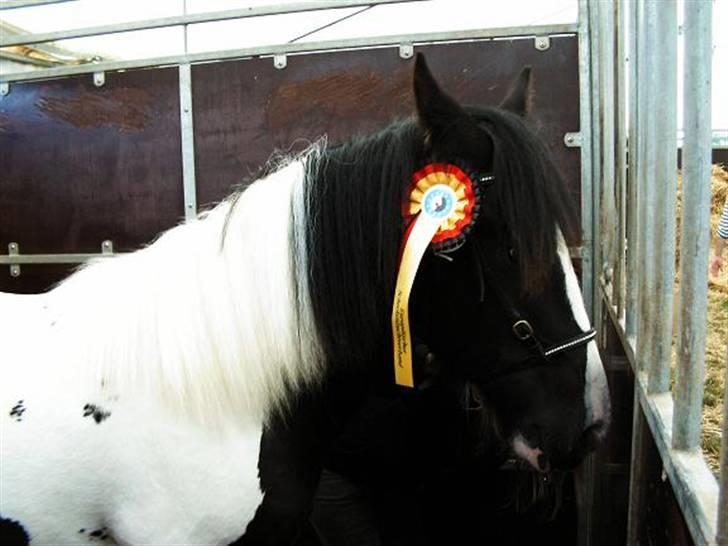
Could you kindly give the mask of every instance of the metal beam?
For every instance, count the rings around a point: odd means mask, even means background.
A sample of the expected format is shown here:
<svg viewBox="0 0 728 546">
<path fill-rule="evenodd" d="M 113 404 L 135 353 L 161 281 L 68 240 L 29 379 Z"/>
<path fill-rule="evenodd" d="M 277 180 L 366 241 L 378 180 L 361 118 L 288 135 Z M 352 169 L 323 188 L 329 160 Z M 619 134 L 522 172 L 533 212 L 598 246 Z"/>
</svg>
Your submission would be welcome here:
<svg viewBox="0 0 728 546">
<path fill-rule="evenodd" d="M 34 44 L 68 39 L 152 29 L 237 19 L 333 9 L 411 2 L 420 2 L 425 0 L 320 0 L 314 1 L 252 7 L 229 10 L 199 13 L 97 26 L 43 33 L 32 33 L 16 35 L 11 37 L 0 38 L 0 47 Z"/>
<path fill-rule="evenodd" d="M 655 40 L 650 46 L 654 48 L 651 58 L 653 69 L 650 83 L 654 101 L 650 103 L 654 111 L 654 163 L 646 165 L 654 174 L 654 183 L 652 190 L 654 210 L 653 236 L 648 239 L 650 246 L 654 246 L 653 262 L 651 271 L 654 276 L 654 290 L 647 293 L 650 316 L 647 332 L 647 342 L 652 349 L 649 361 L 649 393 L 669 392 L 670 386 L 670 364 L 671 360 L 673 291 L 675 272 L 675 239 L 677 176 L 677 45 L 678 38 L 677 0 L 662 0 L 656 10 L 654 24 Z M 659 111 L 653 108 L 659 103 Z"/>
<path fill-rule="evenodd" d="M 191 68 L 189 64 L 181 64 L 179 69 L 180 115 L 182 169 L 185 219 L 189 221 L 197 217 L 197 206 L 196 183 L 194 138 L 192 96 Z"/>
<path fill-rule="evenodd" d="M 508 27 L 488 29 L 395 35 L 287 44 L 282 44 L 172 56 L 122 61 L 112 61 L 8 74 L 0 74 L 0 82 L 41 80 L 104 71 L 110 71 L 163 66 L 174 66 L 182 64 L 215 61 L 242 58 L 288 55 L 382 47 L 397 47 L 403 43 L 418 45 L 443 42 L 473 41 L 502 38 L 506 39 L 529 38 L 545 35 L 574 35 L 578 28 L 576 24 L 560 24 L 555 25 Z"/>
<path fill-rule="evenodd" d="M 45 5 L 66 2 L 73 1 L 77 0 L 0 0 L 0 10 L 5 10 L 21 8 L 44 6 Z"/>
<path fill-rule="evenodd" d="M 583 251 L 582 260 L 582 290 L 585 306 L 591 318 L 594 319 L 594 282 L 593 267 L 594 243 L 593 224 L 594 212 L 593 208 L 592 127 L 591 64 L 591 47 L 589 17 L 590 5 L 587 0 L 579 0 L 578 49 L 579 76 L 580 126 L 581 144 L 580 148 L 581 166 L 581 222 Z"/>
<path fill-rule="evenodd" d="M 625 279 L 625 304 L 624 327 L 628 337 L 633 337 L 636 333 L 637 286 L 638 270 L 637 237 L 638 232 L 637 215 L 637 186 L 639 182 L 637 170 L 637 149 L 639 116 L 638 109 L 638 88 L 637 84 L 638 70 L 637 45 L 638 41 L 637 24 L 639 6 L 637 0 L 626 3 L 630 7 L 628 26 L 628 70 L 629 88 L 628 93 L 629 111 L 628 134 L 628 170 L 626 205 L 627 223 L 626 227 L 627 247 L 627 255 Z"/>
<path fill-rule="evenodd" d="M 685 8 L 685 17 L 683 26 L 684 46 L 684 98 L 683 121 L 685 132 L 682 160 L 683 169 L 680 268 L 680 306 L 677 351 L 677 374 L 674 392 L 676 405 L 673 429 L 673 445 L 675 449 L 691 450 L 699 449 L 703 398 L 708 297 L 707 286 L 710 239 L 711 165 L 711 110 L 705 106 L 711 104 L 712 2 L 697 2 Z"/>
<path fill-rule="evenodd" d="M 653 167 L 655 163 L 655 120 L 657 113 L 654 105 L 659 103 L 661 90 L 655 87 L 656 57 L 662 38 L 657 35 L 656 20 L 657 3 L 650 0 L 642 0 L 641 5 L 638 50 L 638 67 L 640 126 L 638 158 L 638 174 L 639 240 L 637 252 L 642 264 L 639 270 L 637 352 L 637 370 L 641 370 L 652 361 L 653 348 L 649 335 L 650 330 L 656 310 L 652 301 L 656 284 L 654 271 L 655 259 L 654 235 L 655 219 L 655 177 Z"/>
</svg>

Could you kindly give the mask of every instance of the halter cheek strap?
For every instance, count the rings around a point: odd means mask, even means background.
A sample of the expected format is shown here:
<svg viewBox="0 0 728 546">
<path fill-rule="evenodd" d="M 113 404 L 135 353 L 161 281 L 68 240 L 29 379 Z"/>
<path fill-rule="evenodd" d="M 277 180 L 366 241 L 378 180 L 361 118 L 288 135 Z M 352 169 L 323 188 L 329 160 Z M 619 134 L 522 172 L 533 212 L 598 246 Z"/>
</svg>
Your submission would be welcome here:
<svg viewBox="0 0 728 546">
<path fill-rule="evenodd" d="M 514 336 L 534 353 L 533 357 L 512 365 L 505 369 L 497 371 L 490 375 L 490 380 L 499 377 L 550 363 L 549 358 L 564 352 L 575 349 L 592 341 L 596 336 L 596 331 L 592 328 L 547 347 L 543 345 L 530 322 L 521 314 L 510 298 L 495 280 L 491 268 L 480 259 L 478 253 L 474 247 L 473 251 L 476 267 L 480 273 L 481 303 L 484 301 L 485 285 L 489 285 L 509 319 Z"/>
</svg>

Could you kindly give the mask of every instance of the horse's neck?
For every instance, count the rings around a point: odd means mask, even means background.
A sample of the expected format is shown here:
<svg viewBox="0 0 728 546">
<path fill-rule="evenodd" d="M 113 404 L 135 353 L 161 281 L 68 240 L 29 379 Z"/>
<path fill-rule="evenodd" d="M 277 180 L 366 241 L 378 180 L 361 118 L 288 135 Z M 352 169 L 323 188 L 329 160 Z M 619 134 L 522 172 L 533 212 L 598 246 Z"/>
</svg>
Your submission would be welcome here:
<svg viewBox="0 0 728 546">
<path fill-rule="evenodd" d="M 298 160 L 249 187 L 234 203 L 223 203 L 199 220 L 173 228 L 146 249 L 89 266 L 60 286 L 53 298 L 53 306 L 61 309 L 57 328 L 69 349 L 92 369 L 108 388 L 120 391 L 144 388 L 178 406 L 206 418 L 243 412 L 263 413 L 283 400 L 286 388 L 316 379 L 320 359 L 305 283 L 293 270 L 291 242 L 303 223 L 293 221 L 304 213 L 300 211 L 304 164 Z"/>
</svg>

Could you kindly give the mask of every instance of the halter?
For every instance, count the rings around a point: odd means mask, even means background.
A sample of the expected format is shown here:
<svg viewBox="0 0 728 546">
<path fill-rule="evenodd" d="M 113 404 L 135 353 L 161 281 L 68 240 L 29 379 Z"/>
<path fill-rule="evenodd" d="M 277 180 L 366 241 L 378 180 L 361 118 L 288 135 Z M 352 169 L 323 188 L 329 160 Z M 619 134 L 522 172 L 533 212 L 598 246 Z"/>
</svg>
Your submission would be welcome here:
<svg viewBox="0 0 728 546">
<path fill-rule="evenodd" d="M 524 317 L 509 297 L 494 280 L 492 271 L 489 266 L 481 261 L 474 247 L 473 252 L 479 273 L 480 287 L 480 302 L 484 303 L 485 284 L 487 283 L 495 294 L 511 323 L 511 329 L 515 337 L 531 351 L 534 355 L 519 362 L 510 365 L 505 369 L 493 371 L 489 375 L 490 380 L 540 366 L 550 364 L 550 358 L 561 353 L 575 349 L 593 340 L 596 336 L 596 331 L 592 328 L 586 331 L 546 347 L 539 338 L 530 322 Z"/>
</svg>

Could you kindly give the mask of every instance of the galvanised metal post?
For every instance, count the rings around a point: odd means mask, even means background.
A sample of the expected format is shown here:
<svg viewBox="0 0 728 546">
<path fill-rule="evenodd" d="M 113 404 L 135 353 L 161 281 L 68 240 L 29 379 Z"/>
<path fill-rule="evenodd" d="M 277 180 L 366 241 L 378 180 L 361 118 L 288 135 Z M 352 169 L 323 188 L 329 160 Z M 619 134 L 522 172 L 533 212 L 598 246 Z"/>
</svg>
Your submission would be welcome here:
<svg viewBox="0 0 728 546">
<path fill-rule="evenodd" d="M 640 129 L 638 167 L 639 186 L 638 190 L 640 225 L 638 253 L 642 265 L 639 269 L 639 295 L 637 344 L 636 348 L 638 369 L 645 369 L 653 359 L 653 346 L 649 334 L 656 310 L 652 302 L 655 292 L 655 249 L 654 245 L 655 231 L 655 150 L 656 134 L 655 125 L 657 114 L 655 106 L 658 102 L 661 91 L 656 85 L 657 78 L 656 69 L 658 53 L 662 45 L 663 36 L 659 36 L 656 22 L 658 9 L 657 1 L 646 0 L 643 5 L 639 31 L 643 39 L 638 42 L 639 53 L 638 70 Z"/>
<path fill-rule="evenodd" d="M 685 3 L 685 15 L 683 27 L 684 47 L 684 101 L 683 116 L 684 138 L 682 161 L 683 169 L 680 262 L 680 307 L 677 350 L 677 375 L 674 393 L 675 403 L 672 444 L 674 449 L 691 450 L 699 448 L 703 397 L 707 314 L 707 286 L 710 239 L 711 165 L 711 119 L 712 3 L 708 1 Z"/>
<path fill-rule="evenodd" d="M 651 59 L 654 67 L 650 85 L 654 93 L 651 107 L 654 112 L 654 162 L 647 167 L 653 172 L 654 237 L 647 240 L 654 242 L 654 251 L 649 259 L 653 260 L 654 291 L 648 290 L 648 343 L 650 348 L 648 394 L 667 392 L 670 388 L 670 368 L 673 326 L 673 292 L 675 272 L 675 229 L 677 174 L 677 42 L 678 35 L 677 12 L 677 0 L 662 0 L 656 3 L 654 26 L 655 30 L 654 55 Z"/>
<path fill-rule="evenodd" d="M 615 124 L 616 140 L 616 173 L 615 177 L 617 212 L 616 247 L 614 281 L 614 291 L 617 307 L 617 315 L 620 320 L 624 320 L 625 314 L 626 292 L 626 259 L 625 254 L 627 214 L 626 209 L 627 183 L 627 153 L 626 123 L 627 97 L 626 74 L 627 42 L 625 38 L 627 0 L 619 0 L 616 5 L 615 25 L 616 41 L 616 65 L 615 69 L 616 87 L 616 120 Z"/>
<path fill-rule="evenodd" d="M 600 73 L 598 91 L 600 100 L 597 108 L 601 122 L 600 131 L 594 133 L 600 135 L 601 159 L 599 173 L 599 232 L 600 238 L 599 267 L 598 272 L 601 278 L 611 287 L 610 304 L 614 303 L 619 293 L 614 284 L 614 274 L 616 263 L 616 237 L 615 168 L 615 100 L 614 83 L 615 53 L 614 42 L 615 34 L 614 11 L 615 3 L 611 1 L 597 3 L 598 11 L 598 49 L 597 53 Z"/>
<path fill-rule="evenodd" d="M 640 121 L 638 106 L 638 56 L 637 52 L 638 35 L 637 31 L 639 3 L 635 0 L 629 2 L 628 42 L 628 67 L 629 88 L 628 95 L 629 111 L 628 134 L 628 170 L 626 206 L 627 226 L 626 224 L 627 252 L 625 283 L 625 333 L 628 339 L 634 337 L 636 332 L 638 242 L 638 223 L 637 188 L 640 180 L 637 172 L 638 128 Z"/>
</svg>

